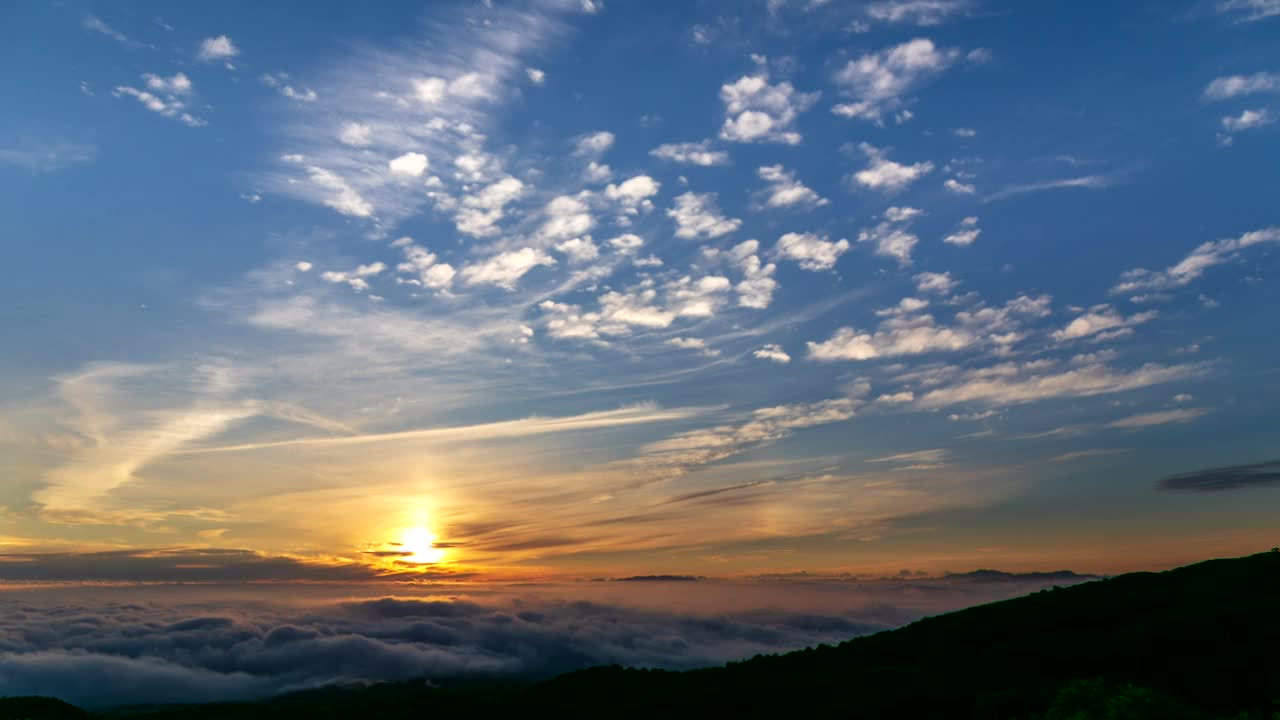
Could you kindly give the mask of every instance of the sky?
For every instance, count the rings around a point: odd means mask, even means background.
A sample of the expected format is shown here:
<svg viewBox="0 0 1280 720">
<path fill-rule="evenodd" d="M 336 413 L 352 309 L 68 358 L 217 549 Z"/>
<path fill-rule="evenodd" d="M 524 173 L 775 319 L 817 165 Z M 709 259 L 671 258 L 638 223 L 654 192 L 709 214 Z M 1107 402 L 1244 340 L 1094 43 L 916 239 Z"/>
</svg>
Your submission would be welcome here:
<svg viewBox="0 0 1280 720">
<path fill-rule="evenodd" d="M 1279 287 L 1280 7 L 1274 0 L 1033 4 L 984 0 L 638 2 L 588 0 L 398 3 L 104 3 L 10 2 L 0 13 L 0 247 L 0 578 L 15 582 L 568 582 L 638 576 L 934 575 L 984 568 L 1112 573 L 1257 551 L 1275 545 L 1280 465 Z"/>
</svg>

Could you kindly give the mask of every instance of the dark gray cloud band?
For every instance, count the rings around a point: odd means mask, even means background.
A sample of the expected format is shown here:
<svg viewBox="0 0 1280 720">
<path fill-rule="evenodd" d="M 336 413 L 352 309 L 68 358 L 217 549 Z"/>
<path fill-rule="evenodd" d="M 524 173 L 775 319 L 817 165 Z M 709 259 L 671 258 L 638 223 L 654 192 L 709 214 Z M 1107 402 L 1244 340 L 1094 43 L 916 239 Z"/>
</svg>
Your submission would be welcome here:
<svg viewBox="0 0 1280 720">
<path fill-rule="evenodd" d="M 386 577 L 386 571 L 361 563 L 330 563 L 314 562 L 288 557 L 267 555 L 248 550 L 228 549 L 161 548 L 84 553 L 0 553 L 0 580 L 23 581 L 210 582 L 294 581 L 349 582 L 369 581 Z M 429 568 L 414 564 L 411 577 L 422 579 L 441 578 L 460 579 L 467 575 L 442 568 Z"/>
<path fill-rule="evenodd" d="M 1159 481 L 1159 487 L 1165 490 L 1189 492 L 1217 492 L 1237 490 L 1255 487 L 1280 486 L 1280 459 L 1248 464 L 1211 468 L 1169 476 Z"/>
</svg>

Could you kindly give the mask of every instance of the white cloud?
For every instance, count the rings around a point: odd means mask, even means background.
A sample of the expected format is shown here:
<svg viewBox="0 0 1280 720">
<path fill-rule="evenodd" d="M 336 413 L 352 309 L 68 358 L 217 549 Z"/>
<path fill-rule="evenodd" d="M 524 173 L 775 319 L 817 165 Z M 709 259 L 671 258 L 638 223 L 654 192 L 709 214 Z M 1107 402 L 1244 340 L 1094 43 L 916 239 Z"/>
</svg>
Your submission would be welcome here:
<svg viewBox="0 0 1280 720">
<path fill-rule="evenodd" d="M 899 109 L 903 103 L 903 96 L 917 87 L 925 79 L 940 73 L 952 65 L 962 55 L 959 50 L 949 48 L 939 49 L 929 39 L 917 38 L 877 53 L 867 54 L 849 62 L 835 74 L 834 80 L 844 94 L 851 97 L 854 101 L 833 106 L 832 112 L 846 117 L 866 119 L 882 125 L 885 112 Z"/>
<path fill-rule="evenodd" d="M 886 192 L 896 192 L 907 188 L 910 184 L 931 172 L 935 168 L 931 162 L 921 162 L 910 165 L 905 165 L 892 161 L 887 158 L 884 150 L 876 148 L 864 142 L 858 146 L 868 156 L 868 164 L 866 168 L 853 174 L 852 179 L 856 184 L 875 190 Z"/>
<path fill-rule="evenodd" d="M 939 352 L 953 352 L 986 345 L 1005 349 L 1022 338 L 1021 327 L 1026 320 L 1043 317 L 1049 313 L 1050 296 L 1033 297 L 1020 295 L 1001 306 L 980 308 L 956 313 L 953 325 L 940 325 L 932 315 L 919 313 L 928 304 L 913 297 L 882 316 L 887 316 L 874 332 L 862 332 L 850 327 L 841 328 L 827 341 L 806 343 L 810 358 L 821 361 L 864 360 Z"/>
<path fill-rule="evenodd" d="M 970 216 L 963 220 L 959 229 L 943 238 L 943 242 L 949 244 L 961 247 L 966 247 L 972 245 L 980 234 L 982 229 L 977 228 L 978 218 Z"/>
<path fill-rule="evenodd" d="M 905 229 L 910 222 L 923 213 L 915 208 L 894 206 L 887 209 L 884 214 L 885 220 L 872 228 L 863 230 L 859 233 L 858 242 L 875 244 L 874 253 L 879 256 L 893 258 L 903 267 L 910 265 L 912 261 L 912 251 L 919 241 L 919 237 Z"/>
<path fill-rule="evenodd" d="M 57 396 L 73 410 L 59 424 L 85 441 L 67 452 L 63 462 L 45 472 L 43 486 L 31 496 L 46 519 L 64 518 L 79 523 L 90 517 L 95 524 L 124 524 L 105 497 L 117 488 L 137 482 L 139 472 L 182 448 L 212 438 L 261 412 L 260 404 L 236 398 L 241 383 L 235 371 L 227 366 L 207 364 L 191 371 L 170 366 L 95 363 L 77 374 L 55 377 Z M 144 393 L 145 405 L 129 402 L 134 393 Z"/>
<path fill-rule="evenodd" d="M 446 98 L 448 91 L 448 83 L 441 77 L 429 77 L 427 78 L 418 78 L 411 81 L 414 97 L 421 103 L 428 106 L 436 105 Z"/>
<path fill-rule="evenodd" d="M 429 163 L 425 155 L 415 152 L 408 152 L 389 161 L 388 168 L 393 174 L 410 177 L 419 177 L 427 170 Z"/>
<path fill-rule="evenodd" d="M 313 90 L 309 88 L 296 89 L 290 85 L 284 85 L 279 88 L 280 95 L 302 102 L 315 102 L 318 98 L 318 94 Z"/>
<path fill-rule="evenodd" d="M 494 100 L 497 91 L 495 87 L 495 78 L 487 74 L 479 72 L 466 72 L 449 81 L 447 88 L 450 97 L 466 100 Z"/>
<path fill-rule="evenodd" d="M 371 144 L 371 136 L 372 130 L 369 125 L 353 122 L 349 122 L 342 125 L 338 134 L 338 139 L 343 143 L 351 146 L 360 147 L 365 147 Z"/>
<path fill-rule="evenodd" d="M 598 297 L 598 311 L 584 311 L 580 306 L 547 300 L 538 305 L 544 315 L 543 322 L 549 336 L 560 339 L 575 339 L 598 340 L 603 336 L 626 336 L 631 334 L 635 328 L 660 329 L 670 326 L 677 317 L 676 312 L 659 307 L 656 303 L 657 291 L 649 286 L 626 292 L 610 291 Z"/>
<path fill-rule="evenodd" d="M 569 239 L 555 245 L 555 249 L 567 256 L 571 263 L 578 264 L 586 263 L 599 258 L 599 249 L 589 236 L 582 236 Z"/>
<path fill-rule="evenodd" d="M 365 278 L 371 277 L 379 274 L 386 270 L 386 264 L 379 262 L 359 266 L 354 271 L 328 271 L 321 274 L 321 279 L 327 282 L 346 284 L 357 292 L 365 292 L 369 290 L 369 284 Z"/>
<path fill-rule="evenodd" d="M 598 338 L 600 334 L 598 327 L 599 313 L 583 313 L 580 306 L 546 300 L 538 305 L 544 316 L 543 324 L 548 335 L 558 339 L 584 339 L 593 340 Z"/>
<path fill-rule="evenodd" d="M 529 67 L 525 71 L 530 82 L 535 85 L 540 85 L 544 84 L 546 77 L 545 72 L 540 69 Z"/>
<path fill-rule="evenodd" d="M 322 168 L 312 166 L 308 166 L 307 170 L 309 178 L 314 185 L 326 191 L 323 203 L 342 214 L 357 217 L 369 217 L 373 212 L 373 206 L 336 174 Z"/>
<path fill-rule="evenodd" d="M 905 322 L 898 322 L 896 327 L 871 333 L 861 333 L 849 327 L 841 328 L 828 340 L 821 342 L 809 341 L 807 345 L 810 358 L 819 361 L 862 360 L 945 351 L 954 351 L 967 348 L 975 342 L 975 338 L 966 331 L 935 325 L 932 316 L 924 315 Z"/>
<path fill-rule="evenodd" d="M 198 54 L 198 58 L 203 61 L 228 60 L 239 55 L 239 50 L 228 36 L 220 35 L 215 37 L 205 38 L 201 42 Z"/>
<path fill-rule="evenodd" d="M 644 244 L 644 240 L 639 236 L 631 233 L 627 233 L 608 240 L 607 244 L 617 252 L 624 255 L 633 255 Z"/>
<path fill-rule="evenodd" d="M 313 268 L 313 264 L 307 261 L 299 261 L 294 264 L 295 269 L 301 272 L 308 272 Z"/>
<path fill-rule="evenodd" d="M 1123 418 L 1107 423 L 1106 427 L 1127 429 L 1144 428 L 1170 424 L 1190 422 L 1206 414 L 1209 410 L 1201 408 L 1189 408 L 1152 412 L 1139 414 Z"/>
<path fill-rule="evenodd" d="M 891 206 L 884 211 L 883 215 L 886 220 L 897 223 L 910 221 L 924 214 L 922 210 L 916 208 L 901 206 Z"/>
<path fill-rule="evenodd" d="M 1028 193 L 1059 189 L 1080 188 L 1098 189 L 1108 187 L 1116 183 L 1116 178 L 1105 175 L 1091 175 L 1072 178 L 1037 182 L 1007 186 L 985 198 L 986 202 Z"/>
<path fill-rule="evenodd" d="M 794 172 L 784 170 L 782 164 L 758 167 L 757 175 L 770 185 L 765 191 L 765 205 L 769 207 L 816 207 L 828 204 L 828 200 L 822 197 L 816 192 L 797 180 Z"/>
<path fill-rule="evenodd" d="M 437 256 L 421 246 L 414 244 L 411 238 L 405 237 L 394 242 L 392 246 L 400 248 L 405 260 L 397 265 L 397 272 L 413 275 L 406 283 L 437 290 L 448 290 L 456 274 L 456 270 L 450 264 L 439 262 Z"/>
<path fill-rule="evenodd" d="M 905 23 L 920 26 L 932 26 L 940 24 L 950 17 L 966 9 L 968 4 L 965 0 L 887 0 L 873 3 L 866 8 L 867 15 L 874 20 L 890 23 Z"/>
<path fill-rule="evenodd" d="M 178 120 L 191 127 L 199 127 L 208 123 L 187 111 L 187 100 L 193 92 L 193 84 L 185 74 L 177 73 L 168 78 L 147 72 L 141 76 L 148 90 L 142 90 L 127 86 L 117 86 L 112 93 L 117 97 L 133 97 L 147 109 L 160 115 Z"/>
<path fill-rule="evenodd" d="M 949 295 L 959 283 L 950 276 L 949 272 L 938 273 L 930 272 L 922 272 L 913 276 L 918 291 L 924 293 L 933 293 L 941 295 Z"/>
<path fill-rule="evenodd" d="M 619 334 L 627 331 L 614 328 L 629 326 L 657 329 L 668 327 L 675 320 L 676 314 L 654 305 L 657 294 L 652 288 L 644 288 L 635 291 L 624 293 L 613 291 L 607 292 L 599 298 L 602 319 L 608 332 Z"/>
<path fill-rule="evenodd" d="M 972 184 L 962 183 L 953 178 L 949 178 L 942 183 L 948 191 L 958 194 L 974 194 L 977 188 Z"/>
<path fill-rule="evenodd" d="M 675 198 L 675 206 L 666 213 L 675 221 L 677 228 L 675 235 L 680 238 L 688 239 L 720 237 L 737 230 L 742 220 L 724 217 L 716 204 L 716 194 L 687 192 Z"/>
<path fill-rule="evenodd" d="M 920 298 L 910 297 L 904 297 L 896 305 L 876 311 L 876 315 L 882 317 L 890 317 L 910 314 L 920 312 L 929 306 L 929 301 Z"/>
<path fill-rule="evenodd" d="M 413 91 L 413 98 L 425 107 L 434 108 L 449 100 L 454 102 L 479 100 L 488 101 L 496 99 L 497 89 L 497 79 L 490 74 L 460 70 L 451 80 L 439 76 L 419 77 L 410 80 L 410 85 Z"/>
<path fill-rule="evenodd" d="M 90 15 L 83 18 L 82 25 L 85 28 L 108 37 L 117 42 L 127 47 L 136 47 L 138 44 L 127 36 L 108 25 L 103 21 L 95 16 Z"/>
<path fill-rule="evenodd" d="M 419 36 L 380 52 L 353 52 L 333 61 L 333 72 L 317 74 L 316 101 L 292 104 L 292 117 L 280 124 L 288 144 L 279 152 L 306 156 L 308 164 L 326 169 L 370 205 L 369 213 L 380 232 L 421 213 L 425 204 L 461 223 L 463 234 L 492 235 L 505 213 L 488 202 L 476 203 L 473 195 L 511 175 L 505 166 L 510 162 L 530 168 L 520 149 L 493 140 L 493 126 L 502 114 L 494 106 L 518 97 L 521 86 L 527 89 L 529 60 L 562 37 L 568 20 L 552 9 L 500 4 L 483 10 L 484 22 L 477 22 L 473 11 L 460 8 L 438 14 L 427 36 Z M 254 182 L 268 191 L 318 204 L 328 202 L 329 189 L 316 186 L 298 167 L 264 170 Z M 428 156 L 434 176 L 422 175 L 427 184 L 407 183 L 387 171 L 387 162 L 410 149 Z M 369 127 L 366 145 L 360 135 L 348 136 L 356 145 L 332 141 L 348 125 Z M 370 78 L 378 79 L 371 89 Z"/>
<path fill-rule="evenodd" d="M 912 251 L 918 243 L 919 237 L 901 228 L 891 227 L 882 224 L 871 230 L 863 230 L 858 237 L 858 242 L 871 242 L 875 244 L 874 254 L 881 256 L 893 258 L 902 266 L 909 266 L 912 261 Z"/>
<path fill-rule="evenodd" d="M 975 137 L 977 135 L 977 131 L 972 128 L 954 128 L 952 132 L 956 137 L 969 138 Z"/>
<path fill-rule="evenodd" d="M 1117 351 L 1110 349 L 1103 349 L 1095 352 L 1081 353 L 1072 356 L 1069 362 L 1075 365 L 1086 365 L 1109 361 L 1115 359 L 1118 355 Z"/>
<path fill-rule="evenodd" d="M 288 82 L 289 77 L 287 73 L 266 73 L 260 77 L 263 84 L 276 89 L 281 95 L 300 102 L 316 102 L 319 98 L 318 94 L 310 88 L 296 88 Z"/>
<path fill-rule="evenodd" d="M 1233 133 L 1265 126 L 1273 123 L 1276 118 L 1266 109 L 1251 110 L 1245 109 L 1237 116 L 1226 116 L 1222 118 L 1221 123 L 1225 132 Z"/>
<path fill-rule="evenodd" d="M 1125 317 L 1110 306 L 1102 305 L 1094 307 L 1072 320 L 1069 324 L 1052 334 L 1052 338 L 1060 342 L 1095 336 L 1099 339 L 1111 339 L 1132 333 L 1132 327 L 1150 321 L 1157 316 L 1157 311 L 1148 311 Z"/>
<path fill-rule="evenodd" d="M 445 263 L 438 263 L 421 273 L 420 280 L 425 287 L 440 289 L 447 289 L 451 284 L 456 274 L 456 272 L 452 265 Z"/>
<path fill-rule="evenodd" d="M 727 293 L 731 288 L 731 282 L 725 276 L 709 275 L 694 279 L 690 276 L 684 276 L 667 284 L 666 291 L 671 309 L 680 317 L 712 317 L 725 302 Z"/>
<path fill-rule="evenodd" d="M 149 73 L 141 75 L 149 91 L 171 93 L 177 95 L 189 95 L 193 88 L 191 81 L 184 73 L 179 72 L 168 78 Z"/>
<path fill-rule="evenodd" d="M 795 145 L 801 143 L 802 135 L 793 129 L 796 118 L 816 102 L 821 93 L 799 93 L 788 81 L 770 84 L 768 74 L 762 71 L 755 75 L 743 76 L 733 82 L 722 86 L 720 96 L 725 105 L 726 117 L 720 132 L 721 139 L 736 142 L 772 142 Z"/>
<path fill-rule="evenodd" d="M 1235 22 L 1254 22 L 1280 16 L 1280 0 L 1221 0 L 1216 7 L 1219 13 L 1228 14 L 1236 13 Z"/>
<path fill-rule="evenodd" d="M 928 449 L 901 453 L 868 459 L 868 462 L 877 463 L 906 464 L 936 464 L 945 460 L 948 454 L 947 449 Z"/>
<path fill-rule="evenodd" d="M 948 415 L 948 420 L 955 422 L 975 422 L 991 418 L 999 414 L 999 411 L 989 409 L 972 413 L 953 413 Z"/>
<path fill-rule="evenodd" d="M 612 179 L 613 175 L 612 168 L 607 164 L 601 163 L 594 161 L 589 161 L 586 167 L 583 171 L 583 177 L 586 182 L 591 183 L 602 183 L 607 182 Z"/>
<path fill-rule="evenodd" d="M 771 303 L 773 294 L 779 284 L 773 277 L 777 267 L 773 263 L 764 264 L 757 255 L 759 248 L 759 242 L 753 239 L 740 243 L 729 250 L 727 254 L 742 273 L 743 279 L 733 287 L 738 296 L 738 306 L 756 309 L 766 309 Z"/>
<path fill-rule="evenodd" d="M 789 363 L 791 359 L 790 355 L 785 352 L 779 344 L 767 344 L 752 353 L 756 358 L 782 364 Z"/>
<path fill-rule="evenodd" d="M 683 349 L 690 350 L 695 350 L 709 357 L 714 357 L 720 355 L 720 351 L 716 349 L 708 347 L 705 341 L 701 338 L 679 337 L 667 339 L 666 344 Z"/>
<path fill-rule="evenodd" d="M 839 257 L 850 248 L 849 241 L 843 239 L 833 242 L 824 236 L 813 233 L 803 233 L 787 232 L 778 239 L 772 252 L 778 259 L 795 261 L 804 269 L 812 271 L 823 271 L 832 269 Z"/>
<path fill-rule="evenodd" d="M 1125 448 L 1112 448 L 1108 449 L 1088 449 L 1063 453 L 1050 458 L 1050 462 L 1059 463 L 1072 461 L 1080 459 L 1105 456 L 1119 454 L 1130 451 Z"/>
<path fill-rule="evenodd" d="M 855 398 L 839 397 L 812 403 L 801 403 L 756 409 L 744 422 L 690 431 L 645 446 L 644 451 L 650 461 L 672 466 L 703 464 L 734 455 L 752 446 L 776 441 L 790 435 L 793 430 L 844 421 L 854 416 L 858 403 Z"/>
<path fill-rule="evenodd" d="M 516 282 L 527 273 L 537 267 L 556 265 L 555 259 L 544 251 L 529 246 L 521 249 L 499 253 L 482 262 L 465 266 L 460 273 L 467 285 L 494 285 L 509 290 L 514 290 Z"/>
<path fill-rule="evenodd" d="M 799 10 L 803 12 L 808 13 L 818 9 L 828 4 L 832 0 L 801 0 L 797 1 L 789 0 L 767 0 L 766 6 L 768 11 L 771 16 L 777 16 L 788 6 Z"/>
<path fill-rule="evenodd" d="M 726 151 L 710 149 L 710 140 L 704 140 L 700 142 L 689 142 L 659 145 L 648 153 L 653 157 L 678 163 L 700 166 L 713 166 L 729 164 L 729 155 Z"/>
<path fill-rule="evenodd" d="M 1280 93 L 1280 73 L 1259 72 L 1249 75 L 1237 75 L 1218 77 L 1211 81 L 1205 88 L 1203 92 L 1204 98 L 1208 100 L 1224 100 L 1241 96 L 1265 93 Z"/>
<path fill-rule="evenodd" d="M 1132 370 L 1116 370 L 1101 363 L 1061 370 L 1041 361 L 1031 361 L 1024 363 L 1008 363 L 958 372 L 941 386 L 925 392 L 916 402 L 917 406 L 926 409 L 973 403 L 991 406 L 1008 406 L 1061 397 L 1085 397 L 1117 393 L 1182 380 L 1200 375 L 1207 369 L 1204 364 L 1166 366 L 1150 363 Z"/>
<path fill-rule="evenodd" d="M 500 167 L 500 163 L 496 157 L 478 149 L 473 149 L 459 154 L 454 157 L 454 178 L 464 183 L 463 191 L 468 184 L 489 181 Z"/>
<path fill-rule="evenodd" d="M 914 392 L 908 390 L 889 394 L 883 394 L 876 398 L 875 402 L 882 404 L 905 404 L 913 402 L 915 398 Z"/>
<path fill-rule="evenodd" d="M 653 208 L 651 198 L 655 196 L 660 188 L 660 183 L 647 175 L 638 175 L 616 185 L 611 184 L 606 187 L 604 192 L 606 198 L 618 202 L 625 214 L 634 214 L 639 211 L 647 211 Z"/>
<path fill-rule="evenodd" d="M 1112 294 L 1127 294 L 1155 291 L 1163 291 L 1185 286 L 1197 279 L 1209 268 L 1235 259 L 1244 250 L 1253 246 L 1280 242 L 1280 225 L 1244 233 L 1237 238 L 1229 238 L 1203 243 L 1178 263 L 1160 271 L 1153 271 L 1143 268 L 1126 271 L 1118 282 L 1111 290 Z"/>
<path fill-rule="evenodd" d="M 582 156 L 598 157 L 608 151 L 613 145 L 615 141 L 615 135 L 607 131 L 599 131 L 578 137 L 575 141 L 575 154 Z"/>
<path fill-rule="evenodd" d="M 479 192 L 468 194 L 459 202 L 454 218 L 457 229 L 462 233 L 476 237 L 486 237 L 498 233 L 498 223 L 504 218 L 506 206 L 522 196 L 525 191 L 525 184 L 518 179 L 508 175 L 482 188 Z"/>
<path fill-rule="evenodd" d="M 543 211 L 546 219 L 539 229 L 539 236 L 548 239 L 567 239 L 581 236 L 589 232 L 595 226 L 595 221 L 586 202 L 580 197 L 561 195 L 548 202 Z"/>
</svg>

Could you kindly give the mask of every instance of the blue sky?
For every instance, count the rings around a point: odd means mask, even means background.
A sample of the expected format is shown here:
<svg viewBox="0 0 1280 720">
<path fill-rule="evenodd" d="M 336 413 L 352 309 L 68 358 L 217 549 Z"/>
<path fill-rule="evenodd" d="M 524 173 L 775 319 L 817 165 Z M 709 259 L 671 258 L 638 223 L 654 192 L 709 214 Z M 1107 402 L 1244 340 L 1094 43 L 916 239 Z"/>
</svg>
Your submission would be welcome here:
<svg viewBox="0 0 1280 720">
<path fill-rule="evenodd" d="M 1273 0 L 1063 5 L 955 1 L 654 3 L 550 1 L 308 6 L 28 3 L 5 9 L 4 109 L 0 111 L 0 219 L 8 279 L 0 289 L 0 549 L 21 554 L 171 547 L 235 548 L 312 563 L 409 563 L 453 573 L 743 572 L 1064 565 L 1104 571 L 1262 547 L 1277 506 L 1268 468 L 1228 486 L 1159 481 L 1198 469 L 1268 462 L 1277 457 L 1277 170 L 1280 61 L 1273 47 L 1280 9 Z M 432 550 L 403 555 L 407 537 L 431 537 Z"/>
</svg>

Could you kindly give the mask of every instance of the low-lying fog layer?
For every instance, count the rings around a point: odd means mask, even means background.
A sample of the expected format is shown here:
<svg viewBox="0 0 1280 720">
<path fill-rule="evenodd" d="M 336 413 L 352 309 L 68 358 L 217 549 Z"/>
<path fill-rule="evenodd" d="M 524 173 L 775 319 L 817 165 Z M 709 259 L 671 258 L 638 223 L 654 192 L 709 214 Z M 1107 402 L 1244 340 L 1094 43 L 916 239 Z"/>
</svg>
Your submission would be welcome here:
<svg viewBox="0 0 1280 720">
<path fill-rule="evenodd" d="M 252 698 L 335 683 L 473 676 L 548 675 L 601 664 L 687 669 L 842 640 L 904 624 L 922 616 L 1022 594 L 1064 579 L 956 576 L 947 578 L 860 581 L 843 578 L 779 578 L 744 581 L 684 580 L 481 586 L 294 585 L 0 586 L 0 695 L 49 695 L 92 708 L 137 703 L 179 703 Z"/>
</svg>

